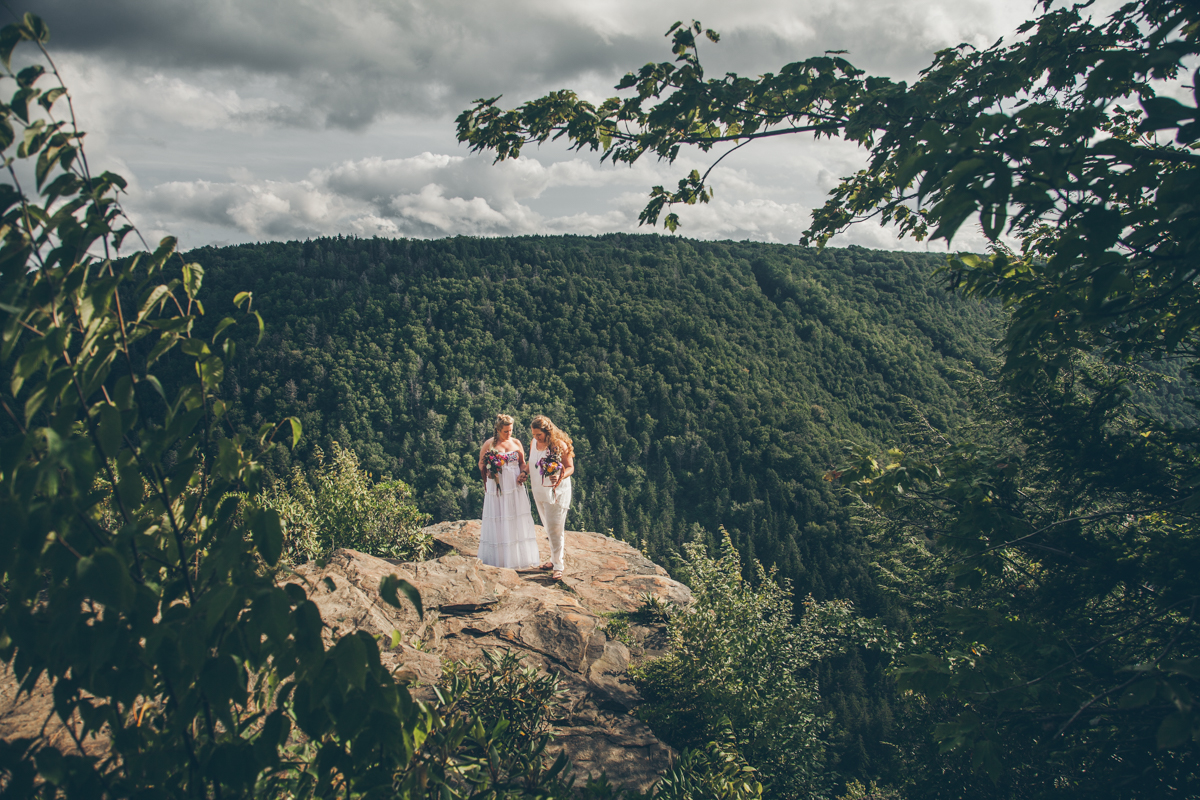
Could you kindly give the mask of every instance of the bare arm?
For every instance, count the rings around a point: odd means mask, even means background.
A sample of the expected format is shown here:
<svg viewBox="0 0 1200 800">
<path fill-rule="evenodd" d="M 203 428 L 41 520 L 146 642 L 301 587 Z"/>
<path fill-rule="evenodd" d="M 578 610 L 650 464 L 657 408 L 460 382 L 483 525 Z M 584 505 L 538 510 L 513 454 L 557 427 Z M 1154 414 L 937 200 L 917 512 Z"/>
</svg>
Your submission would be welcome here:
<svg viewBox="0 0 1200 800">
<path fill-rule="evenodd" d="M 491 446 L 493 442 L 494 437 L 486 440 L 481 447 L 478 460 L 478 466 L 480 473 L 485 485 L 488 477 L 484 461 L 484 455 Z"/>
<path fill-rule="evenodd" d="M 569 454 L 565 454 L 562 459 L 563 469 L 555 481 L 554 488 L 558 488 L 564 479 L 574 474 L 575 468 L 573 455 Z"/>
<path fill-rule="evenodd" d="M 529 472 L 523 447 L 519 441 L 514 438 L 514 442 L 517 446 L 516 452 L 518 455 L 518 461 L 520 468 L 520 472 L 517 478 L 517 483 L 521 484 L 528 478 Z"/>
</svg>

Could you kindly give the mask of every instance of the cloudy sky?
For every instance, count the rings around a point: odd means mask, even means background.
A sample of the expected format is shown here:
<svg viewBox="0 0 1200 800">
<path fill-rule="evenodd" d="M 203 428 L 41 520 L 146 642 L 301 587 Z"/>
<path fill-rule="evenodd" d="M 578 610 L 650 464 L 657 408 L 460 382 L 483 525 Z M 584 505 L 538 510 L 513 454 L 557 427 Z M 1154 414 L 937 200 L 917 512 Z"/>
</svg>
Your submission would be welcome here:
<svg viewBox="0 0 1200 800">
<path fill-rule="evenodd" d="M 522 159 L 497 165 L 456 143 L 453 120 L 475 98 L 502 94 L 506 108 L 558 88 L 572 88 L 591 100 L 606 97 L 626 70 L 671 57 L 663 34 L 675 20 L 697 19 L 722 33 L 722 43 L 701 47 L 707 71 L 758 74 L 828 49 L 848 49 L 852 62 L 877 74 L 911 79 L 938 48 L 964 42 L 986 47 L 1034 13 L 1033 0 L 762 0 L 758 2 L 585 0 L 32 0 L 21 7 L 42 15 L 51 28 L 51 48 L 74 99 L 93 167 L 113 169 L 131 181 L 125 206 L 150 240 L 171 232 L 184 247 L 332 235 L 432 237 L 633 231 L 650 185 L 674 182 L 693 167 L 707 168 L 707 157 L 689 153 L 673 165 L 600 166 L 595 155 L 553 147 L 527 150 Z M 794 242 L 837 179 L 860 168 L 862 152 L 843 143 L 787 137 L 741 149 L 713 172 L 714 202 L 681 212 L 683 234 L 701 238 Z M 914 248 L 874 225 L 861 225 L 834 243 Z M 976 245 L 968 231 L 953 243 L 957 249 Z"/>
</svg>

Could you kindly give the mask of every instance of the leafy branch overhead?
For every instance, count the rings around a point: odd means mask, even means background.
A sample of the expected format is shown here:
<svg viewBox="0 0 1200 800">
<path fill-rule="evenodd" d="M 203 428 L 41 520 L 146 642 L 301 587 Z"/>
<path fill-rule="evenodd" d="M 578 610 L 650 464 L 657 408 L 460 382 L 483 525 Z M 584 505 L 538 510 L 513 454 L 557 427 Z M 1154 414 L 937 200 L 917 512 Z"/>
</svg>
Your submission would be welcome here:
<svg viewBox="0 0 1200 800">
<path fill-rule="evenodd" d="M 715 32 L 694 21 L 687 26 L 677 22 L 667 33 L 672 39 L 675 62 L 652 63 L 626 75 L 615 88 L 636 90 L 629 98 L 612 97 L 597 106 L 579 99 L 573 91 L 558 91 L 505 112 L 495 105 L 499 97 L 482 100 L 457 118 L 458 138 L 476 151 L 495 150 L 497 160 L 520 157 L 523 146 L 566 138 L 573 149 L 602 151 L 601 160 L 631 164 L 648 153 L 673 163 L 683 146 L 696 146 L 706 153 L 721 143 L 742 143 L 759 138 L 804 132 L 830 136 L 838 134 L 854 107 L 855 98 L 862 90 L 861 72 L 840 56 L 824 56 L 788 65 L 777 75 L 766 75 L 756 80 L 729 74 L 722 79 L 705 80 L 696 37 L 702 34 L 714 44 L 720 40 Z M 703 175 L 693 172 L 680 181 L 674 193 L 655 186 L 640 221 L 655 224 L 664 208 L 675 203 L 707 202 L 712 195 Z M 671 230 L 678 228 L 678 216 L 671 212 L 663 222 Z"/>
<path fill-rule="evenodd" d="M 913 85 L 867 75 L 837 53 L 808 58 L 752 79 L 731 73 L 706 80 L 698 52 L 699 23 L 671 27 L 675 61 L 647 65 L 623 78 L 616 88 L 633 92 L 593 105 L 564 90 L 502 111 L 494 98 L 479 101 L 458 117 L 458 137 L 477 151 L 492 150 L 498 160 L 519 157 L 524 146 L 562 139 L 614 162 L 631 163 L 648 154 L 670 162 L 687 146 L 706 152 L 723 143 L 738 146 L 767 137 L 804 133 L 854 140 L 869 151 L 869 167 L 842 180 L 800 239 L 822 245 L 852 222 L 875 217 L 907 236 L 950 239 L 973 218 L 992 242 L 1008 234 L 1025 240 L 1025 251 L 954 263 L 951 280 L 975 296 L 996 297 L 1021 309 L 1006 341 L 1011 366 L 1020 366 L 1032 342 L 1050 339 L 1064 346 L 1098 347 L 1119 355 L 1169 353 L 1184 344 L 1198 320 L 1193 232 L 1200 222 L 1191 200 L 1199 191 L 1195 146 L 1200 130 L 1196 107 L 1158 93 L 1164 83 L 1186 75 L 1185 63 L 1199 51 L 1195 5 L 1173 0 L 1142 0 L 1124 5 L 1108 19 L 1093 21 L 1088 6 L 1057 7 L 1045 0 L 1040 17 L 1022 25 L 1013 38 L 980 51 L 965 44 L 939 52 Z M 674 190 L 654 187 L 640 220 L 653 225 L 672 204 L 706 202 L 712 196 L 707 174 L 692 172 Z M 662 220 L 673 231 L 680 221 L 673 212 Z M 1053 255 L 1047 252 L 1047 231 L 1053 231 Z"/>
</svg>

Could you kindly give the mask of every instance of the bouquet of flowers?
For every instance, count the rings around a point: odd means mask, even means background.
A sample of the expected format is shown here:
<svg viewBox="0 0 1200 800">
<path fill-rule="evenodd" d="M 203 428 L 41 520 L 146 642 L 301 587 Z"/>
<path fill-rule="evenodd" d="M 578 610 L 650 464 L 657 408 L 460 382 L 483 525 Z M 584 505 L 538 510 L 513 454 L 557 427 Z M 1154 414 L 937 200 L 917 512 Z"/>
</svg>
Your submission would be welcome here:
<svg viewBox="0 0 1200 800">
<path fill-rule="evenodd" d="M 484 455 L 484 466 L 489 475 L 499 483 L 499 476 L 507 460 L 507 454 L 495 448 L 490 448 Z"/>
<path fill-rule="evenodd" d="M 538 461 L 536 466 L 538 467 L 542 477 L 542 485 L 547 485 L 547 478 L 551 486 L 555 479 L 563 470 L 563 464 L 560 454 L 551 446 L 545 455 Z"/>
</svg>

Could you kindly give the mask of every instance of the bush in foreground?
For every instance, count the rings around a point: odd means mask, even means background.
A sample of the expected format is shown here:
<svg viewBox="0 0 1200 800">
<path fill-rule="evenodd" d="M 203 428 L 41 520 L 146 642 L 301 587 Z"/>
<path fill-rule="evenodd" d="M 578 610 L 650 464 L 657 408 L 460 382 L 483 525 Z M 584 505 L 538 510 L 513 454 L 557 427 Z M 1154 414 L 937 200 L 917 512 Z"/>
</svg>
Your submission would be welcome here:
<svg viewBox="0 0 1200 800">
<path fill-rule="evenodd" d="M 631 671 L 646 702 L 639 712 L 660 737 L 677 747 L 697 748 L 710 741 L 722 741 L 727 727 L 746 760 L 761 773 L 770 797 L 788 798 L 813 796 L 828 790 L 831 779 L 825 763 L 824 735 L 830 722 L 818 715 L 819 695 L 814 664 L 852 645 L 886 643 L 886 633 L 857 615 L 848 601 L 805 602 L 805 614 L 796 625 L 789 588 L 755 562 L 756 584 L 744 580 L 738 552 L 726 535 L 719 558 L 713 559 L 698 544 L 688 544 L 681 576 L 692 589 L 696 603 L 689 609 L 671 615 L 669 625 L 671 653 Z"/>
<path fill-rule="evenodd" d="M 433 538 L 421 530 L 431 517 L 418 511 L 410 486 L 398 480 L 373 481 L 370 474 L 361 469 L 356 454 L 335 441 L 328 461 L 317 448 L 318 466 L 307 473 L 299 466 L 295 466 L 288 480 L 275 481 L 258 499 L 262 506 L 276 510 L 285 525 L 284 555 L 293 564 L 323 559 L 336 548 L 350 548 L 370 555 L 418 562 L 428 556 Z"/>
</svg>

